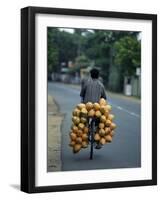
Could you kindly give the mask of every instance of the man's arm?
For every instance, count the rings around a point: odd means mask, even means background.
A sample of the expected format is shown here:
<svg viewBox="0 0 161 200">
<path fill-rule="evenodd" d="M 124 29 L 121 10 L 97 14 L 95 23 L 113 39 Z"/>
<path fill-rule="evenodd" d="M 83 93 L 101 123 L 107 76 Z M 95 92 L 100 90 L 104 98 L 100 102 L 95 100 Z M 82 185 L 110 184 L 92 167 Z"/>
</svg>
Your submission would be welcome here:
<svg viewBox="0 0 161 200">
<path fill-rule="evenodd" d="M 102 87 L 102 91 L 101 98 L 107 99 L 105 89 L 103 85 Z"/>
<path fill-rule="evenodd" d="M 85 94 L 85 87 L 82 87 L 80 92 L 80 96 L 84 98 Z"/>
<path fill-rule="evenodd" d="M 85 83 L 81 88 L 80 95 L 82 98 L 83 99 L 84 99 L 86 90 L 86 88 Z"/>
</svg>

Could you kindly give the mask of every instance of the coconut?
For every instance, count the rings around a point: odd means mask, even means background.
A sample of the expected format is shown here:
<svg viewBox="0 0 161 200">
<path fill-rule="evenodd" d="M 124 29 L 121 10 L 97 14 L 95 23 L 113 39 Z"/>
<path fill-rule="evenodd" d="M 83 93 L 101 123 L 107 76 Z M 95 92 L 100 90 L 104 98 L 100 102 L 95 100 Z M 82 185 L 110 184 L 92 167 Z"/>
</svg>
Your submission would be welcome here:
<svg viewBox="0 0 161 200">
<path fill-rule="evenodd" d="M 81 103 L 77 105 L 77 107 L 80 111 L 82 108 L 86 108 L 86 105 L 82 103 Z"/>
<path fill-rule="evenodd" d="M 105 127 L 105 133 L 107 136 L 110 132 L 111 131 L 109 127 Z"/>
<path fill-rule="evenodd" d="M 71 140 L 75 141 L 77 137 L 77 135 L 76 134 L 72 132 L 71 134 L 70 132 L 70 136 Z"/>
<path fill-rule="evenodd" d="M 115 123 L 111 123 L 110 127 L 112 131 L 113 130 L 116 128 L 116 124 Z"/>
<path fill-rule="evenodd" d="M 94 103 L 93 106 L 94 110 L 96 111 L 100 109 L 100 107 L 99 103 Z"/>
<path fill-rule="evenodd" d="M 76 142 L 72 140 L 69 145 L 69 146 L 73 147 L 76 143 Z"/>
<path fill-rule="evenodd" d="M 77 144 L 81 144 L 82 142 L 82 137 L 77 137 L 75 141 L 76 141 Z"/>
<path fill-rule="evenodd" d="M 105 130 L 104 129 L 100 129 L 99 132 L 99 134 L 102 138 L 105 134 Z"/>
<path fill-rule="evenodd" d="M 80 115 L 80 110 L 77 108 L 75 108 L 73 112 L 73 116 L 75 116 L 79 117 Z"/>
<path fill-rule="evenodd" d="M 94 140 L 97 141 L 99 141 L 101 138 L 99 134 L 97 132 L 94 136 Z"/>
<path fill-rule="evenodd" d="M 103 145 L 106 143 L 106 139 L 103 137 L 100 139 L 100 143 Z"/>
<path fill-rule="evenodd" d="M 99 118 L 101 117 L 101 113 L 98 109 L 95 113 L 95 115 L 98 119 Z"/>
<path fill-rule="evenodd" d="M 73 148 L 73 153 L 78 153 L 81 149 L 81 144 L 75 144 Z"/>
<path fill-rule="evenodd" d="M 79 124 L 80 120 L 80 118 L 75 116 L 74 117 L 73 115 L 72 120 L 75 125 Z"/>
<path fill-rule="evenodd" d="M 88 146 L 88 142 L 87 141 L 83 141 L 82 144 L 82 148 L 87 148 Z"/>
<path fill-rule="evenodd" d="M 88 134 L 89 130 L 88 127 L 85 126 L 83 130 L 84 133 Z"/>
<path fill-rule="evenodd" d="M 83 131 L 79 129 L 77 132 L 77 136 L 80 137 L 82 136 L 83 132 Z"/>
<path fill-rule="evenodd" d="M 77 133 L 78 129 L 78 127 L 74 125 L 72 127 L 72 131 L 76 133 Z"/>
<path fill-rule="evenodd" d="M 109 114 L 108 118 L 111 122 L 114 118 L 114 115 L 113 114 Z"/>
<path fill-rule="evenodd" d="M 108 118 L 109 112 L 107 109 L 104 114 L 105 117 Z"/>
<path fill-rule="evenodd" d="M 79 129 L 83 130 L 85 126 L 83 123 L 79 123 L 78 126 Z"/>
<path fill-rule="evenodd" d="M 111 135 L 107 135 L 105 136 L 106 142 L 112 142 L 112 138 Z"/>
<path fill-rule="evenodd" d="M 90 117 L 92 117 L 96 114 L 95 113 L 94 109 L 91 109 L 88 113 L 89 118 Z"/>
<path fill-rule="evenodd" d="M 80 113 L 81 113 L 82 116 L 86 116 L 88 112 L 86 108 L 82 108 Z"/>
<path fill-rule="evenodd" d="M 87 103 L 86 104 L 86 108 L 88 111 L 92 109 L 93 107 L 93 103 L 89 102 Z"/>
<path fill-rule="evenodd" d="M 112 108 L 111 105 L 108 104 L 107 107 L 108 111 L 111 111 Z"/>
<path fill-rule="evenodd" d="M 103 123 L 107 122 L 106 121 L 106 117 L 107 116 L 103 115 L 100 117 L 100 121 Z"/>
<path fill-rule="evenodd" d="M 109 126 L 110 128 L 111 122 L 108 118 L 105 123 L 105 124 L 108 128 Z"/>
<path fill-rule="evenodd" d="M 84 133 L 83 135 L 82 133 L 82 139 L 83 141 L 87 141 L 88 139 L 88 135 Z"/>
<path fill-rule="evenodd" d="M 87 121 L 87 119 L 85 117 L 81 117 L 80 120 L 81 123 L 86 123 Z"/>
<path fill-rule="evenodd" d="M 104 123 L 99 123 L 99 128 L 102 129 L 105 127 Z"/>
<path fill-rule="evenodd" d="M 102 105 L 106 105 L 107 103 L 105 99 L 103 98 L 102 97 L 99 101 L 99 104 Z"/>
<path fill-rule="evenodd" d="M 100 107 L 100 111 L 103 115 L 105 113 L 107 109 L 106 110 L 106 106 L 102 105 Z"/>
</svg>

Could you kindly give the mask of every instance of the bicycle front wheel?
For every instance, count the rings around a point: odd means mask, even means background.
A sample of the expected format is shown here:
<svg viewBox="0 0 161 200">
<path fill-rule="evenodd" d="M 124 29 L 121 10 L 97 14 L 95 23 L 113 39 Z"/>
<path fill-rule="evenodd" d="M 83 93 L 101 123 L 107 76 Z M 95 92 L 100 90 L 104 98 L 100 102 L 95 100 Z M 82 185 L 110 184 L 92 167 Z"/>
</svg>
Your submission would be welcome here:
<svg viewBox="0 0 161 200">
<path fill-rule="evenodd" d="M 93 159 L 93 155 L 94 141 L 94 137 L 95 127 L 95 123 L 96 122 L 92 121 L 91 126 L 90 137 L 91 135 L 90 140 L 90 145 L 91 143 L 90 150 L 90 159 L 92 160 Z"/>
</svg>

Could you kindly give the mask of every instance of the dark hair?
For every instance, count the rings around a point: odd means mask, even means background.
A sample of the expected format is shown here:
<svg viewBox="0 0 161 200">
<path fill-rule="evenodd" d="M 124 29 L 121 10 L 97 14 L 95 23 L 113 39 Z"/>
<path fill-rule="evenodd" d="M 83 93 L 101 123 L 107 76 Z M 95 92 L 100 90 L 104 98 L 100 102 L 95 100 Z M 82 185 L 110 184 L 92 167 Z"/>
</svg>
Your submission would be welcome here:
<svg viewBox="0 0 161 200">
<path fill-rule="evenodd" d="M 99 75 L 99 70 L 95 68 L 91 69 L 93 70 L 90 70 L 91 77 L 94 78 L 98 79 Z"/>
</svg>

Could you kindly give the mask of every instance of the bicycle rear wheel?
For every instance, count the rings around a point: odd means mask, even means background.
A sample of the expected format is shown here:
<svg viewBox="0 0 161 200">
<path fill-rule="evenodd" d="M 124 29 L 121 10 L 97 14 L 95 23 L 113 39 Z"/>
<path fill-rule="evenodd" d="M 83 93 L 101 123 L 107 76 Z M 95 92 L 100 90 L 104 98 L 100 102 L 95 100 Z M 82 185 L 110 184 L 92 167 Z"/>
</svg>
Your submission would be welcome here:
<svg viewBox="0 0 161 200">
<path fill-rule="evenodd" d="M 95 122 L 96 121 L 92 120 L 91 124 L 90 137 L 91 135 L 90 140 L 90 145 L 91 143 L 90 150 L 90 158 L 92 161 L 93 157 L 93 152 L 94 142 L 94 138 L 95 126 Z"/>
</svg>

